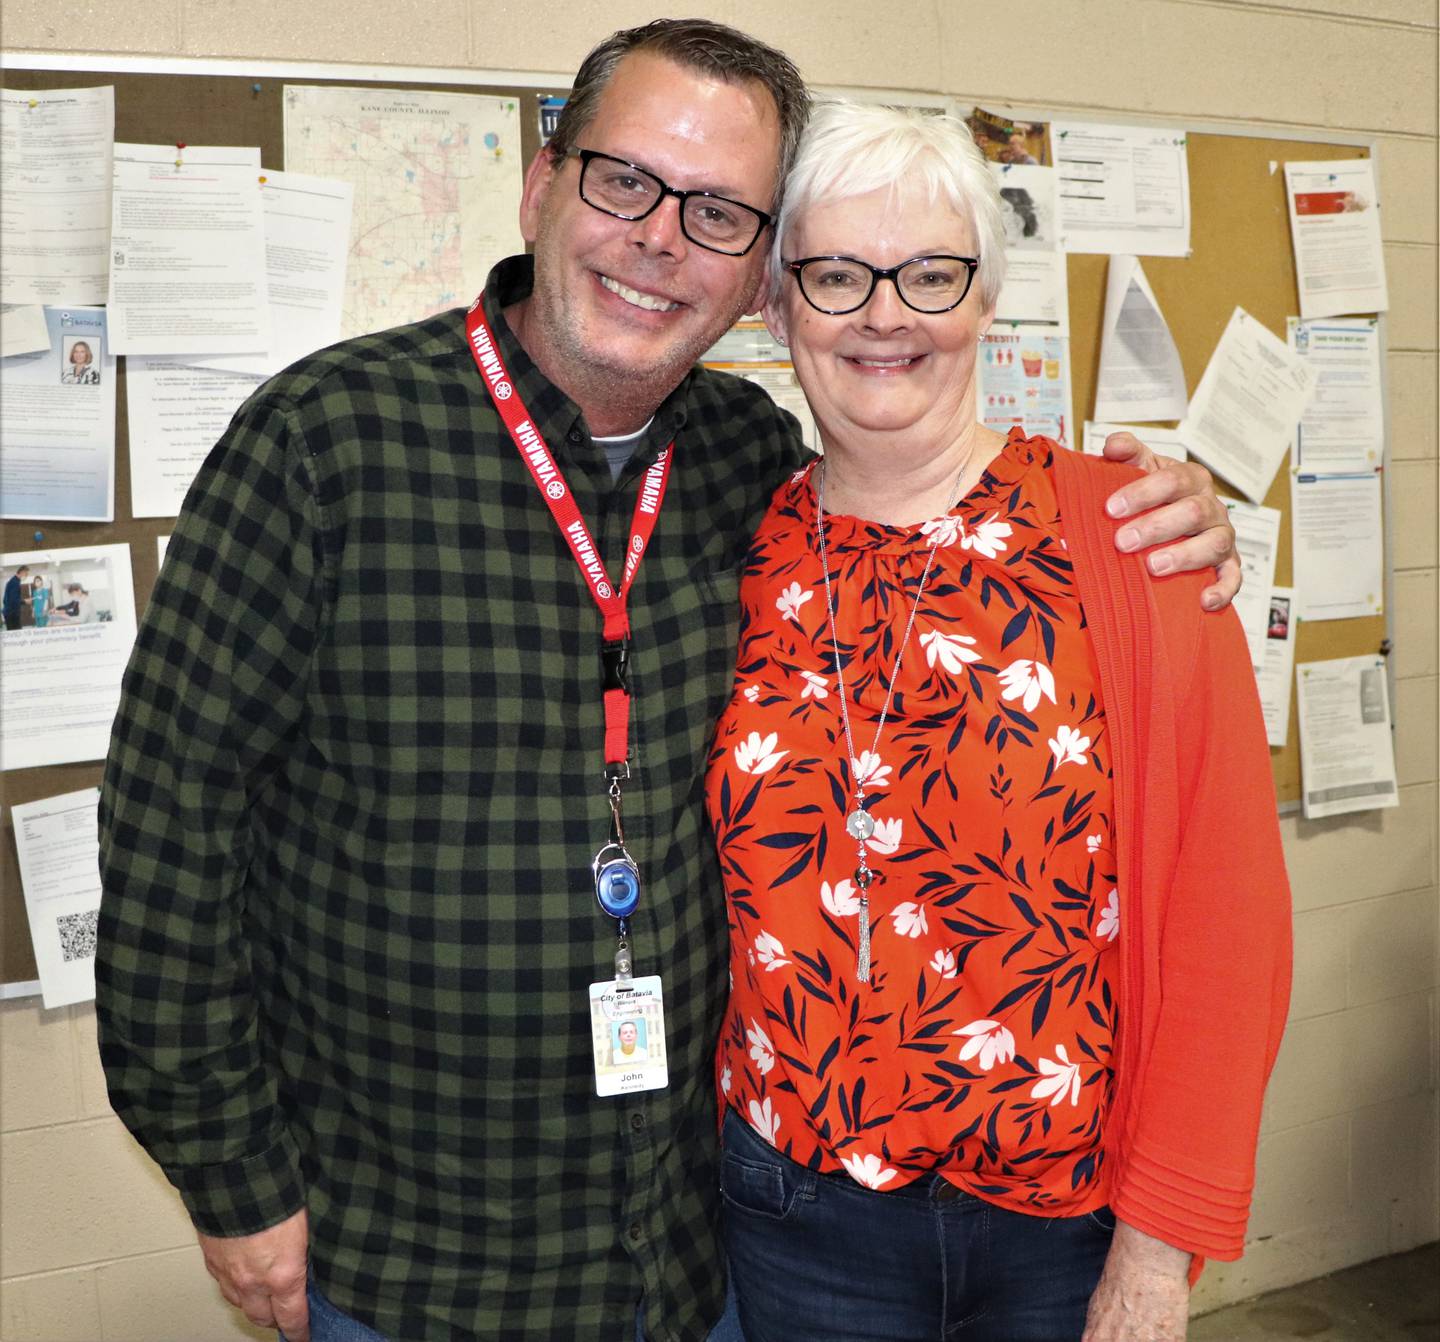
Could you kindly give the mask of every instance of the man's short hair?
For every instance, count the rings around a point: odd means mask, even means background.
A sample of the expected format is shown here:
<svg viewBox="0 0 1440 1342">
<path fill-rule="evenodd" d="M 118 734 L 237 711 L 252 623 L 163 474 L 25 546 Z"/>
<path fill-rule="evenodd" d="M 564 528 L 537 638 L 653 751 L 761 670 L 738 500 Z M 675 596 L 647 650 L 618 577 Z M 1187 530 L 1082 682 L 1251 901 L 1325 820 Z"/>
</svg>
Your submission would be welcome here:
<svg viewBox="0 0 1440 1342">
<path fill-rule="evenodd" d="M 771 213 L 778 212 L 784 181 L 809 116 L 810 96 L 796 67 L 783 53 L 732 27 L 705 19 L 659 19 L 641 26 L 617 31 L 597 45 L 584 59 L 547 148 L 556 159 L 570 152 L 596 114 L 599 99 L 622 59 L 639 50 L 658 55 L 707 77 L 729 83 L 756 82 L 767 90 L 775 103 L 781 131 L 780 162 Z"/>
</svg>

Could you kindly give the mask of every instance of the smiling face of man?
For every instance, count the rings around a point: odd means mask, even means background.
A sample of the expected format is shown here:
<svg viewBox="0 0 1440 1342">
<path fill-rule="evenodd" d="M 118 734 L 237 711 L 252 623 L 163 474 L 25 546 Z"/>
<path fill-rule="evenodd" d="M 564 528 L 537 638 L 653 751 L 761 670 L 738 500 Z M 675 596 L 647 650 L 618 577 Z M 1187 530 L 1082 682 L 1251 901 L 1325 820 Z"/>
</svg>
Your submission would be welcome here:
<svg viewBox="0 0 1440 1342">
<path fill-rule="evenodd" d="M 579 195 L 580 162 L 572 158 L 556 161 L 543 151 L 528 171 L 521 209 L 522 233 L 535 244 L 535 284 L 531 297 L 505 314 L 516 335 L 544 373 L 579 404 L 593 433 L 618 434 L 638 429 L 699 357 L 743 313 L 757 309 L 770 241 L 767 229 L 746 256 L 723 255 L 695 245 L 682 233 L 677 200 L 667 196 L 647 218 L 629 223 L 589 206 Z M 762 85 L 716 80 L 643 50 L 623 59 L 601 95 L 594 118 L 579 136 L 579 145 L 642 167 L 675 189 L 710 191 L 769 212 L 774 198 L 781 132 L 774 101 Z"/>
</svg>

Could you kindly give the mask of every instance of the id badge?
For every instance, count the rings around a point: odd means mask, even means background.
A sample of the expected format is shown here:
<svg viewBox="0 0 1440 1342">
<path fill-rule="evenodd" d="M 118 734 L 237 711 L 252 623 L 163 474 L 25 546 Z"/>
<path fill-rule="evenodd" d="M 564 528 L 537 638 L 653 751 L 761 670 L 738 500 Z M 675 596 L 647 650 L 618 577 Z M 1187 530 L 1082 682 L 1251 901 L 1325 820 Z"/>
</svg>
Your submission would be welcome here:
<svg viewBox="0 0 1440 1342">
<path fill-rule="evenodd" d="M 664 1088 L 668 1085 L 661 982 L 659 975 L 634 978 L 630 991 L 617 990 L 614 980 L 592 983 L 589 988 L 596 1094 L 603 1097 Z"/>
</svg>

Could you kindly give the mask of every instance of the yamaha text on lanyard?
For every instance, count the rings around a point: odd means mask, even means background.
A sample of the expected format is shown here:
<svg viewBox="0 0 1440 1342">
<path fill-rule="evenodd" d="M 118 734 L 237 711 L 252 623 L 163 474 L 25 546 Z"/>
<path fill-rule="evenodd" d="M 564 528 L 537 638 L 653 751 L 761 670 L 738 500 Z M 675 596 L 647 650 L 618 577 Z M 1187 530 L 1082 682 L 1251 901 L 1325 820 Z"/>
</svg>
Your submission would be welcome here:
<svg viewBox="0 0 1440 1342">
<path fill-rule="evenodd" d="M 591 534 L 555 460 L 518 395 L 477 299 L 467 315 L 466 326 L 470 349 L 497 410 L 572 553 L 603 621 L 601 649 L 601 686 L 604 708 L 604 776 L 611 815 L 610 840 L 600 848 L 591 864 L 596 897 L 601 909 L 618 921 L 618 940 L 613 991 L 596 994 L 612 984 L 591 985 L 592 1013 L 598 1023 L 603 1016 L 614 1036 L 613 1048 L 596 1029 L 596 1086 L 602 1095 L 663 1086 L 663 1033 L 659 1012 L 659 981 L 633 979 L 628 920 L 638 907 L 640 892 L 639 868 L 625 847 L 621 807 L 622 783 L 629 778 L 628 756 L 630 627 L 627 610 L 628 593 L 655 527 L 667 486 L 674 443 L 669 444 L 645 474 L 634 511 L 620 587 L 612 585 Z M 618 1012 L 624 1021 L 610 1020 Z"/>
</svg>

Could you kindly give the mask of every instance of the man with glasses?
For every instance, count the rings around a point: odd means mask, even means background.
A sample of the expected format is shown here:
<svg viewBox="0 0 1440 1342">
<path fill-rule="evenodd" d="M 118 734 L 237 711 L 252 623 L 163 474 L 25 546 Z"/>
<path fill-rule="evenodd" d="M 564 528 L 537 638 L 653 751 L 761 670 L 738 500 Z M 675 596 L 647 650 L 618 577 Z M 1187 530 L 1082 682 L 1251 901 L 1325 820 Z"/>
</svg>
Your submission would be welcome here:
<svg viewBox="0 0 1440 1342">
<path fill-rule="evenodd" d="M 710 732 L 733 676 L 738 568 L 775 484 L 803 458 L 793 422 L 749 384 L 692 367 L 735 318 L 759 305 L 777 189 L 808 114 L 804 85 L 783 55 L 723 26 L 687 19 L 615 34 L 587 58 L 550 146 L 527 171 L 520 220 L 535 253 L 497 265 L 477 306 L 336 346 L 271 379 L 242 409 L 190 492 L 136 643 L 101 792 L 103 904 L 97 982 L 102 1055 L 115 1108 L 181 1193 L 225 1298 L 295 1342 L 378 1338 L 614 1339 L 642 1330 L 658 1342 L 700 1342 L 722 1312 L 712 1051 L 727 989 L 725 916 L 699 798 Z M 1138 516 L 1136 545 L 1208 524 L 1177 560 L 1209 564 L 1230 541 L 1200 474 L 1168 471 L 1130 487 L 1130 512 L 1177 497 L 1180 521 Z M 612 1027 L 644 1018 L 649 1055 L 631 1091 L 601 1072 Z"/>
</svg>

